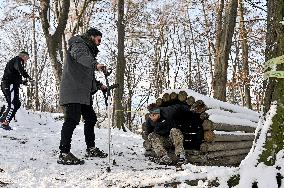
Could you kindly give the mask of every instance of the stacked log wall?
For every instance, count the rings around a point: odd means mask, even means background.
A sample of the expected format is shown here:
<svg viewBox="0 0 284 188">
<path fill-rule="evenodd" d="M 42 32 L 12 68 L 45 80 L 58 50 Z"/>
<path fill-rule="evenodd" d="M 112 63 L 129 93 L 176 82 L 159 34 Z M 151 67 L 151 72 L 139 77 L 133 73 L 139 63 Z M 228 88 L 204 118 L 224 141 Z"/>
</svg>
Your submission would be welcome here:
<svg viewBox="0 0 284 188">
<path fill-rule="evenodd" d="M 241 160 L 243 160 L 250 150 L 252 146 L 255 135 L 254 133 L 258 122 L 258 114 L 248 109 L 206 97 L 191 91 L 189 92 L 182 90 L 176 90 L 173 92 L 166 92 L 157 99 L 155 103 L 159 106 L 166 106 L 177 103 L 187 104 L 190 108 L 190 110 L 200 118 L 200 125 L 194 125 L 197 126 L 201 126 L 203 130 L 202 141 L 198 142 L 191 140 L 185 140 L 184 144 L 188 158 L 188 161 L 193 164 L 202 165 L 233 166 L 240 164 Z M 202 143 L 193 150 L 191 144 L 195 144 L 198 143 Z M 193 134 L 194 136 L 194 133 L 183 131 L 184 135 Z M 191 95 L 192 92 L 195 95 Z"/>
</svg>

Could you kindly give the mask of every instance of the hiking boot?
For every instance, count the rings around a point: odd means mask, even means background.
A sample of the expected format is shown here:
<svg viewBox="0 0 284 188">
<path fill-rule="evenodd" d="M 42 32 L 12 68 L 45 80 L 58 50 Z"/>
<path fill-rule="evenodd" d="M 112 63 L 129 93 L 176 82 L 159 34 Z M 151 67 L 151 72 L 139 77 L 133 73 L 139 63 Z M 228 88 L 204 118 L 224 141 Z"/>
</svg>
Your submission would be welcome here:
<svg viewBox="0 0 284 188">
<path fill-rule="evenodd" d="M 108 154 L 96 147 L 90 147 L 92 148 L 87 148 L 86 151 L 87 152 L 85 156 L 88 157 L 94 157 L 105 158 L 109 155 Z"/>
<path fill-rule="evenodd" d="M 13 129 L 9 126 L 9 122 L 6 120 L 2 122 L 1 123 L 1 128 L 3 128 L 5 130 L 11 130 Z"/>
<path fill-rule="evenodd" d="M 68 153 L 60 153 L 59 158 L 57 161 L 58 164 L 69 165 L 77 165 L 81 164 L 80 165 L 84 164 L 84 160 L 79 159 L 76 157 L 70 152 Z"/>
<path fill-rule="evenodd" d="M 12 128 L 8 125 L 1 125 L 1 129 L 2 128 L 5 130 L 12 130 Z"/>
<path fill-rule="evenodd" d="M 168 155 L 164 155 L 164 156 L 160 158 L 159 163 L 159 164 L 164 165 L 168 165 L 172 164 L 172 160 Z"/>
<path fill-rule="evenodd" d="M 147 150 L 144 152 L 144 156 L 147 157 L 155 157 L 155 152 L 151 150 Z"/>
<path fill-rule="evenodd" d="M 187 163 L 187 159 L 185 155 L 186 154 L 180 154 L 179 156 L 178 154 L 178 159 L 177 164 L 182 165 L 182 164 L 186 164 Z"/>
</svg>

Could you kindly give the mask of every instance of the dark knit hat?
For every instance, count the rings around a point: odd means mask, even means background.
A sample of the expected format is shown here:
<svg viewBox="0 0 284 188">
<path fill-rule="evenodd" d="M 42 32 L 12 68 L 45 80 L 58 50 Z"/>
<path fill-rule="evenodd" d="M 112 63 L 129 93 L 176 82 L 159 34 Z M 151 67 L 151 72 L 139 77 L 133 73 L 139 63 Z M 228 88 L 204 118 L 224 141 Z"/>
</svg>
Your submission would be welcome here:
<svg viewBox="0 0 284 188">
<path fill-rule="evenodd" d="M 91 29 L 87 30 L 86 34 L 89 36 L 101 36 L 102 38 L 102 33 L 98 30 L 95 28 L 89 28 Z"/>
<path fill-rule="evenodd" d="M 29 56 L 28 52 L 24 51 L 22 51 L 18 54 L 20 55 L 24 55 Z"/>
<path fill-rule="evenodd" d="M 160 114 L 160 110 L 157 104 L 155 103 L 151 103 L 153 104 L 150 104 L 147 108 L 149 112 L 149 113 L 154 114 Z"/>
</svg>

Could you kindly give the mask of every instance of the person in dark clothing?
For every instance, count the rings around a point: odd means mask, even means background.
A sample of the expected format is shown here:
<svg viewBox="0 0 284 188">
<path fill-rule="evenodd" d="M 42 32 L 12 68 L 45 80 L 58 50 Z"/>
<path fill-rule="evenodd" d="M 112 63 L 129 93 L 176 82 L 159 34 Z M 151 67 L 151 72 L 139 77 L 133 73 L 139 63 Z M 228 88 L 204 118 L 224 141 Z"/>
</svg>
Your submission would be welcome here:
<svg viewBox="0 0 284 188">
<path fill-rule="evenodd" d="M 185 117 L 188 117 L 191 113 L 188 105 L 180 104 L 176 104 L 165 107 L 159 107 L 155 104 L 150 104 L 148 107 L 149 113 L 150 111 L 149 117 L 146 122 L 149 143 L 147 147 L 148 151 L 153 150 L 155 154 L 159 159 L 160 164 L 172 164 L 172 159 L 168 156 L 167 149 L 171 147 L 175 147 L 175 154 L 178 158 L 179 162 L 182 163 L 186 162 L 185 151 L 183 145 L 184 137 L 179 127 L 186 122 Z"/>
<path fill-rule="evenodd" d="M 60 88 L 60 105 L 62 105 L 64 109 L 64 121 L 61 132 L 61 137 L 59 149 L 60 149 L 60 154 L 57 163 L 62 164 L 75 165 L 84 163 L 84 160 L 79 159 L 70 152 L 72 136 L 74 130 L 79 123 L 81 114 L 84 120 L 84 128 L 85 142 L 87 147 L 86 152 L 87 152 L 86 157 L 99 157 L 104 158 L 108 155 L 95 146 L 95 140 L 94 127 L 97 121 L 97 117 L 92 105 L 92 96 L 98 89 L 105 91 L 107 87 L 95 79 L 95 70 L 100 71 L 106 71 L 105 65 L 97 63 L 96 57 L 99 51 L 97 47 L 101 42 L 102 33 L 98 30 L 94 28 L 90 28 L 85 34 L 71 37 L 68 43 L 69 47 L 66 56 L 66 61 L 64 64 Z"/>
<path fill-rule="evenodd" d="M 1 89 L 5 97 L 7 103 L 7 107 L 5 111 L 2 115 L 0 119 L 2 128 L 7 130 L 11 130 L 11 127 L 9 125 L 10 122 L 14 117 L 17 111 L 20 107 L 21 103 L 19 99 L 19 90 L 20 84 L 25 84 L 26 86 L 28 80 L 33 83 L 32 79 L 25 70 L 24 68 L 24 64 L 26 63 L 29 58 L 29 54 L 27 52 L 23 51 L 22 51 L 15 57 L 10 60 L 6 65 L 2 79 L 1 84 Z M 23 76 L 26 80 L 23 80 L 22 78 Z"/>
</svg>

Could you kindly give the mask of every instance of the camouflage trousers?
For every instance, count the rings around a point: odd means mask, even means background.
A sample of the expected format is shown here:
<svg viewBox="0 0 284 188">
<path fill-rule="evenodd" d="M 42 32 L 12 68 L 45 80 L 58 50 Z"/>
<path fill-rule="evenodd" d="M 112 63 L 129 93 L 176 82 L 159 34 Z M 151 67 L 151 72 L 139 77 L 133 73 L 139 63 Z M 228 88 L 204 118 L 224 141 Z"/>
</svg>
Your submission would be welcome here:
<svg viewBox="0 0 284 188">
<path fill-rule="evenodd" d="M 179 129 L 175 128 L 170 129 L 170 133 L 169 137 L 167 137 L 161 136 L 153 132 L 148 135 L 149 144 L 147 144 L 149 148 L 150 145 L 151 147 L 151 148 L 155 153 L 158 156 L 156 157 L 161 157 L 167 154 L 167 150 L 166 149 L 173 147 L 175 148 L 175 155 L 177 155 L 177 156 L 183 153 L 184 153 L 184 149 L 183 144 L 184 138 L 182 133 Z"/>
</svg>

